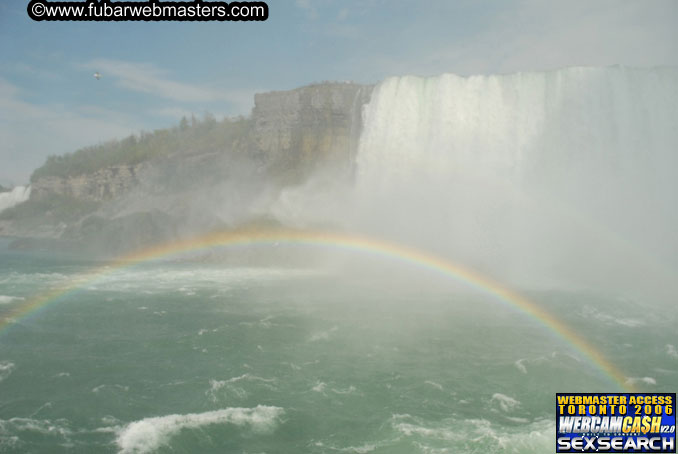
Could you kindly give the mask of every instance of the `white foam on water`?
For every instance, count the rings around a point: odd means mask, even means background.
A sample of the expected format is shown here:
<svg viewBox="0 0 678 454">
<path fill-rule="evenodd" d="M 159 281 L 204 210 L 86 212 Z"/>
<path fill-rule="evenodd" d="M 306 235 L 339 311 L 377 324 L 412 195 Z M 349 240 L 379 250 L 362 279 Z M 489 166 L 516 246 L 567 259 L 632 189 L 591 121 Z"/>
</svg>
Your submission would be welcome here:
<svg viewBox="0 0 678 454">
<path fill-rule="evenodd" d="M 506 419 L 513 422 L 522 424 L 526 424 L 530 421 L 528 419 L 519 417 L 514 417 L 506 416 Z"/>
<path fill-rule="evenodd" d="M 499 393 L 495 393 L 490 400 L 491 404 L 496 405 L 504 412 L 509 412 L 515 410 L 521 406 L 521 402 L 509 396 Z"/>
<path fill-rule="evenodd" d="M 331 328 L 331 329 L 323 331 L 317 332 L 311 335 L 309 339 L 310 342 L 315 342 L 323 340 L 329 340 L 331 336 L 334 332 L 338 331 L 339 327 L 335 326 Z"/>
<path fill-rule="evenodd" d="M 0 452 L 4 452 L 17 451 L 18 453 L 18 447 L 20 443 L 19 437 L 15 436 L 0 436 Z"/>
<path fill-rule="evenodd" d="M 228 385 L 228 380 L 210 380 L 210 389 L 205 392 L 205 395 L 209 397 L 212 402 L 218 402 L 218 397 L 217 393 L 223 388 Z M 228 391 L 236 397 L 242 399 L 247 397 L 248 393 L 244 389 L 236 387 L 230 387 L 229 385 Z"/>
<path fill-rule="evenodd" d="M 108 389 L 124 391 L 126 392 L 129 391 L 129 386 L 125 386 L 117 384 L 111 385 L 107 384 L 104 384 L 97 386 L 92 389 L 91 392 L 96 393 L 98 393 L 103 390 Z"/>
<path fill-rule="evenodd" d="M 50 273 L 31 273 L 11 272 L 0 277 L 0 284 L 25 285 L 30 285 L 32 288 L 36 286 L 39 288 L 46 286 L 57 285 L 71 280 L 75 277 L 61 273 L 56 272 Z"/>
<path fill-rule="evenodd" d="M 662 368 L 656 367 L 652 369 L 654 371 L 664 375 L 671 375 L 678 374 L 678 372 L 677 370 L 673 370 Z"/>
<path fill-rule="evenodd" d="M 665 349 L 667 355 L 673 358 L 678 359 L 678 351 L 674 345 L 670 344 L 666 344 Z"/>
<path fill-rule="evenodd" d="M 22 301 L 26 298 L 13 296 L 4 295 L 0 295 L 0 304 L 10 304 L 16 301 Z"/>
<path fill-rule="evenodd" d="M 451 440 L 459 438 L 453 430 L 444 428 L 431 428 L 415 424 L 401 422 L 403 423 L 394 424 L 394 428 L 399 432 L 408 437 L 414 436 L 415 435 L 427 438 L 432 438 L 440 440 Z"/>
<path fill-rule="evenodd" d="M 355 393 L 358 389 L 354 386 L 352 385 L 345 389 L 337 389 L 333 388 L 331 392 L 342 395 L 351 394 Z"/>
<path fill-rule="evenodd" d="M 119 425 L 121 421 L 120 421 L 116 418 L 113 416 L 108 415 L 101 418 L 101 421 L 105 424 L 109 426 Z"/>
<path fill-rule="evenodd" d="M 368 443 L 361 446 L 352 446 L 339 449 L 337 451 L 343 452 L 359 454 L 364 454 L 375 451 L 379 447 L 375 444 Z"/>
<path fill-rule="evenodd" d="M 563 357 L 580 363 L 581 359 L 569 353 L 565 352 L 565 353 L 555 351 L 547 356 L 539 356 L 532 358 L 520 358 L 513 363 L 514 367 L 523 374 L 528 374 L 528 369 L 527 365 L 532 365 L 537 366 L 546 363 L 556 363 L 560 364 L 563 363 Z"/>
<path fill-rule="evenodd" d="M 0 382 L 1 382 L 9 376 L 15 368 L 15 364 L 10 361 L 0 361 Z"/>
<path fill-rule="evenodd" d="M 97 277 L 94 290 L 121 292 L 141 291 L 147 294 L 161 293 L 169 290 L 176 292 L 179 285 L 179 293 L 188 297 L 196 295 L 198 290 L 213 289 L 217 285 L 224 291 L 253 282 L 279 281 L 290 279 L 303 278 L 318 274 L 315 270 L 293 269 L 259 268 L 236 268 L 199 266 L 191 268 L 179 268 L 160 263 L 150 263 L 143 267 L 138 267 L 133 270 L 123 269 L 112 270 Z"/>
<path fill-rule="evenodd" d="M 551 420 L 526 421 L 518 427 L 510 427 L 494 424 L 485 419 L 469 419 L 465 420 L 449 419 L 441 421 L 428 421 L 407 414 L 391 416 L 391 425 L 401 436 L 412 439 L 413 443 L 424 453 L 487 453 L 539 453 L 552 452 L 555 429 L 555 423 Z"/>
<path fill-rule="evenodd" d="M 151 452 L 163 446 L 167 446 L 173 437 L 183 430 L 201 428 L 206 426 L 230 424 L 240 427 L 247 427 L 256 432 L 263 433 L 274 431 L 284 410 L 278 407 L 260 405 L 254 408 L 229 408 L 202 413 L 188 414 L 178 414 L 156 417 L 152 417 L 133 422 L 119 429 L 116 440 L 120 454 L 141 454 Z"/>
<path fill-rule="evenodd" d="M 608 314 L 600 312 L 600 311 L 594 308 L 589 307 L 585 307 L 582 311 L 582 316 L 585 318 L 592 318 L 605 324 L 610 325 L 618 325 L 633 328 L 645 325 L 645 322 L 636 319 L 628 318 L 618 318 Z"/>
<path fill-rule="evenodd" d="M 521 372 L 525 374 L 527 374 L 527 369 L 524 363 L 527 360 L 525 359 L 520 359 L 514 362 L 514 366 Z"/>
<path fill-rule="evenodd" d="M 428 380 L 429 381 L 425 381 L 424 383 L 433 387 L 441 391 L 443 390 L 443 386 L 440 384 L 436 382 Z"/>
<path fill-rule="evenodd" d="M 248 392 L 244 388 L 234 385 L 241 382 L 254 382 L 264 386 L 269 389 L 274 389 L 275 378 L 264 378 L 252 374 L 246 373 L 245 374 L 225 380 L 210 380 L 210 389 L 204 393 L 214 402 L 217 402 L 218 398 L 217 393 L 221 391 L 224 387 L 231 394 L 241 399 L 248 396 Z"/>
<path fill-rule="evenodd" d="M 262 319 L 256 320 L 258 321 L 248 322 L 243 321 L 238 323 L 241 326 L 254 327 L 258 327 L 264 329 L 269 329 L 274 326 L 281 327 L 279 326 L 286 327 L 293 327 L 293 325 L 275 323 L 271 321 L 276 317 L 272 316 L 267 316 Z M 212 331 L 217 331 L 216 329 Z"/>
<path fill-rule="evenodd" d="M 241 381 L 257 381 L 261 382 L 270 383 L 275 382 L 275 378 L 267 379 L 269 378 L 264 378 L 254 375 L 247 373 L 245 374 L 225 380 L 223 383 L 235 383 Z"/>
<path fill-rule="evenodd" d="M 434 448 L 418 442 L 415 442 L 414 445 L 419 449 L 422 454 L 451 454 L 454 452 L 447 448 Z"/>
<path fill-rule="evenodd" d="M 315 385 L 314 387 L 313 385 L 312 391 L 316 392 L 320 392 L 320 393 L 324 392 L 324 391 L 326 387 L 326 383 L 325 383 L 321 381 L 317 381 Z"/>
<path fill-rule="evenodd" d="M 653 386 L 657 384 L 656 379 L 652 377 L 628 377 L 626 381 L 626 384 L 633 385 L 637 384 L 641 384 L 652 385 Z"/>
<path fill-rule="evenodd" d="M 556 359 L 560 356 L 564 356 L 573 360 L 579 363 L 583 362 L 582 361 L 581 358 L 578 357 L 570 353 L 565 352 L 565 353 L 560 352 L 556 351 L 554 351 L 550 354 L 552 359 Z"/>
<path fill-rule="evenodd" d="M 328 442 L 327 444 L 321 441 L 317 441 L 313 443 L 313 446 L 320 447 L 326 447 L 329 451 L 325 450 L 321 452 L 342 452 L 358 454 L 364 454 L 368 453 L 373 452 L 378 449 L 391 444 L 391 440 L 384 440 L 379 442 L 369 443 L 365 443 L 361 445 L 355 446 L 349 446 L 343 447 L 335 446 Z"/>
<path fill-rule="evenodd" d="M 46 402 L 46 403 L 39 407 L 39 408 L 27 417 L 32 418 L 39 413 L 44 409 L 48 408 L 52 408 L 53 405 L 52 402 Z"/>
<path fill-rule="evenodd" d="M 20 432 L 33 432 L 48 436 L 56 436 L 67 439 L 73 432 L 70 427 L 70 423 L 64 419 L 51 420 L 47 419 L 44 420 L 28 418 L 17 418 L 6 420 L 0 420 L 0 435 L 15 435 Z"/>
</svg>

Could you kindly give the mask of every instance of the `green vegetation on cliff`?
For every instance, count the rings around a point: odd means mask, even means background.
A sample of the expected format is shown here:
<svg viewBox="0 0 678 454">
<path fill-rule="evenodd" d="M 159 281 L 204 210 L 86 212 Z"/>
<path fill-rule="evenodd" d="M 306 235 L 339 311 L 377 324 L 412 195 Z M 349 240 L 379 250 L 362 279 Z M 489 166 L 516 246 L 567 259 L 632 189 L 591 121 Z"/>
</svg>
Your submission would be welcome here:
<svg viewBox="0 0 678 454">
<path fill-rule="evenodd" d="M 31 182 L 47 176 L 62 177 L 70 177 L 93 172 L 106 167 L 118 165 L 133 165 L 157 157 L 180 153 L 190 154 L 219 151 L 242 151 L 248 148 L 250 137 L 251 120 L 246 118 L 227 118 L 219 122 L 210 114 L 206 114 L 202 119 L 190 119 L 182 118 L 178 126 L 133 135 L 121 140 L 115 140 L 84 148 L 61 156 L 51 155 L 42 167 L 35 170 L 31 176 Z"/>
</svg>

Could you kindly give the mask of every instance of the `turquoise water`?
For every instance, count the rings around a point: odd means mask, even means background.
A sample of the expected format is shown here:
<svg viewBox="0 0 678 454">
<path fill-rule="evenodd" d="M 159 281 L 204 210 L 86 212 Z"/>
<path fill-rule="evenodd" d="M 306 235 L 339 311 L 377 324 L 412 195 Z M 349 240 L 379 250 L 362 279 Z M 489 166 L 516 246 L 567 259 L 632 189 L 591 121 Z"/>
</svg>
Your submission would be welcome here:
<svg viewBox="0 0 678 454">
<path fill-rule="evenodd" d="M 555 451 L 555 392 L 617 390 L 617 386 L 581 354 L 531 318 L 483 294 L 471 292 L 415 269 L 372 268 L 370 275 L 317 269 L 225 266 L 214 263 L 164 261 L 111 272 L 26 317 L 16 320 L 0 333 L 0 452 L 249 453 L 545 453 Z M 674 392 L 678 384 L 678 337 L 675 330 L 676 311 L 650 310 L 652 302 L 581 293 L 549 291 L 528 294 L 597 347 L 641 389 Z M 0 315 L 51 288 L 62 286 L 91 269 L 97 263 L 33 253 L 10 252 L 0 244 Z"/>
</svg>

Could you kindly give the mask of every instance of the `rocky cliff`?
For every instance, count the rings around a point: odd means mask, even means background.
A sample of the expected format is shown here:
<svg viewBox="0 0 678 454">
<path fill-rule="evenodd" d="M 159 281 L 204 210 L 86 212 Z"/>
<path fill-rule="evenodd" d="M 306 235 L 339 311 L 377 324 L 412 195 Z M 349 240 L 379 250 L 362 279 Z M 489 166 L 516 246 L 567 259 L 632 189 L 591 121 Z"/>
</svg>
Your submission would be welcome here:
<svg viewBox="0 0 678 454">
<path fill-rule="evenodd" d="M 261 152 L 279 162 L 282 167 L 303 175 L 317 167 L 325 165 L 344 170 L 351 170 L 359 136 L 362 125 L 361 114 L 362 106 L 369 101 L 371 86 L 348 83 L 327 83 L 308 86 L 289 91 L 263 93 L 255 95 L 255 105 L 252 115 L 254 126 L 253 134 L 256 146 Z"/>
<path fill-rule="evenodd" d="M 106 167 L 90 174 L 85 174 L 69 177 L 46 176 L 39 179 L 32 184 L 32 197 L 39 198 L 47 197 L 51 194 L 57 194 L 82 199 L 96 201 L 106 201 L 122 196 L 140 183 L 138 176 L 142 170 L 147 164 L 142 163 L 134 165 L 126 165 Z"/>
</svg>

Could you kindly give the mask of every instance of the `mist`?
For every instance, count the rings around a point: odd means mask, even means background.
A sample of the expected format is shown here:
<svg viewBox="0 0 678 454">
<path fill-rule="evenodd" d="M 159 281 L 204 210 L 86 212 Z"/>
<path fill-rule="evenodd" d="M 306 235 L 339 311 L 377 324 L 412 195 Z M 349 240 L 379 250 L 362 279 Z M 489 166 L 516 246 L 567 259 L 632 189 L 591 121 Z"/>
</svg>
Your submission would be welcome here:
<svg viewBox="0 0 678 454">
<path fill-rule="evenodd" d="M 377 85 L 362 112 L 363 125 L 355 158 L 354 175 L 350 181 L 340 181 L 328 175 L 313 175 L 304 185 L 284 190 L 271 210 L 282 223 L 293 227 L 333 226 L 417 247 L 521 288 L 544 289 L 579 289 L 637 298 L 645 303 L 657 299 L 669 302 L 676 293 L 678 193 L 673 172 L 678 166 L 678 135 L 674 124 L 677 117 L 678 72 L 671 68 L 650 69 L 611 67 L 607 68 L 573 68 L 539 73 L 462 77 L 450 74 L 426 78 L 406 76 L 390 78 Z"/>
</svg>

